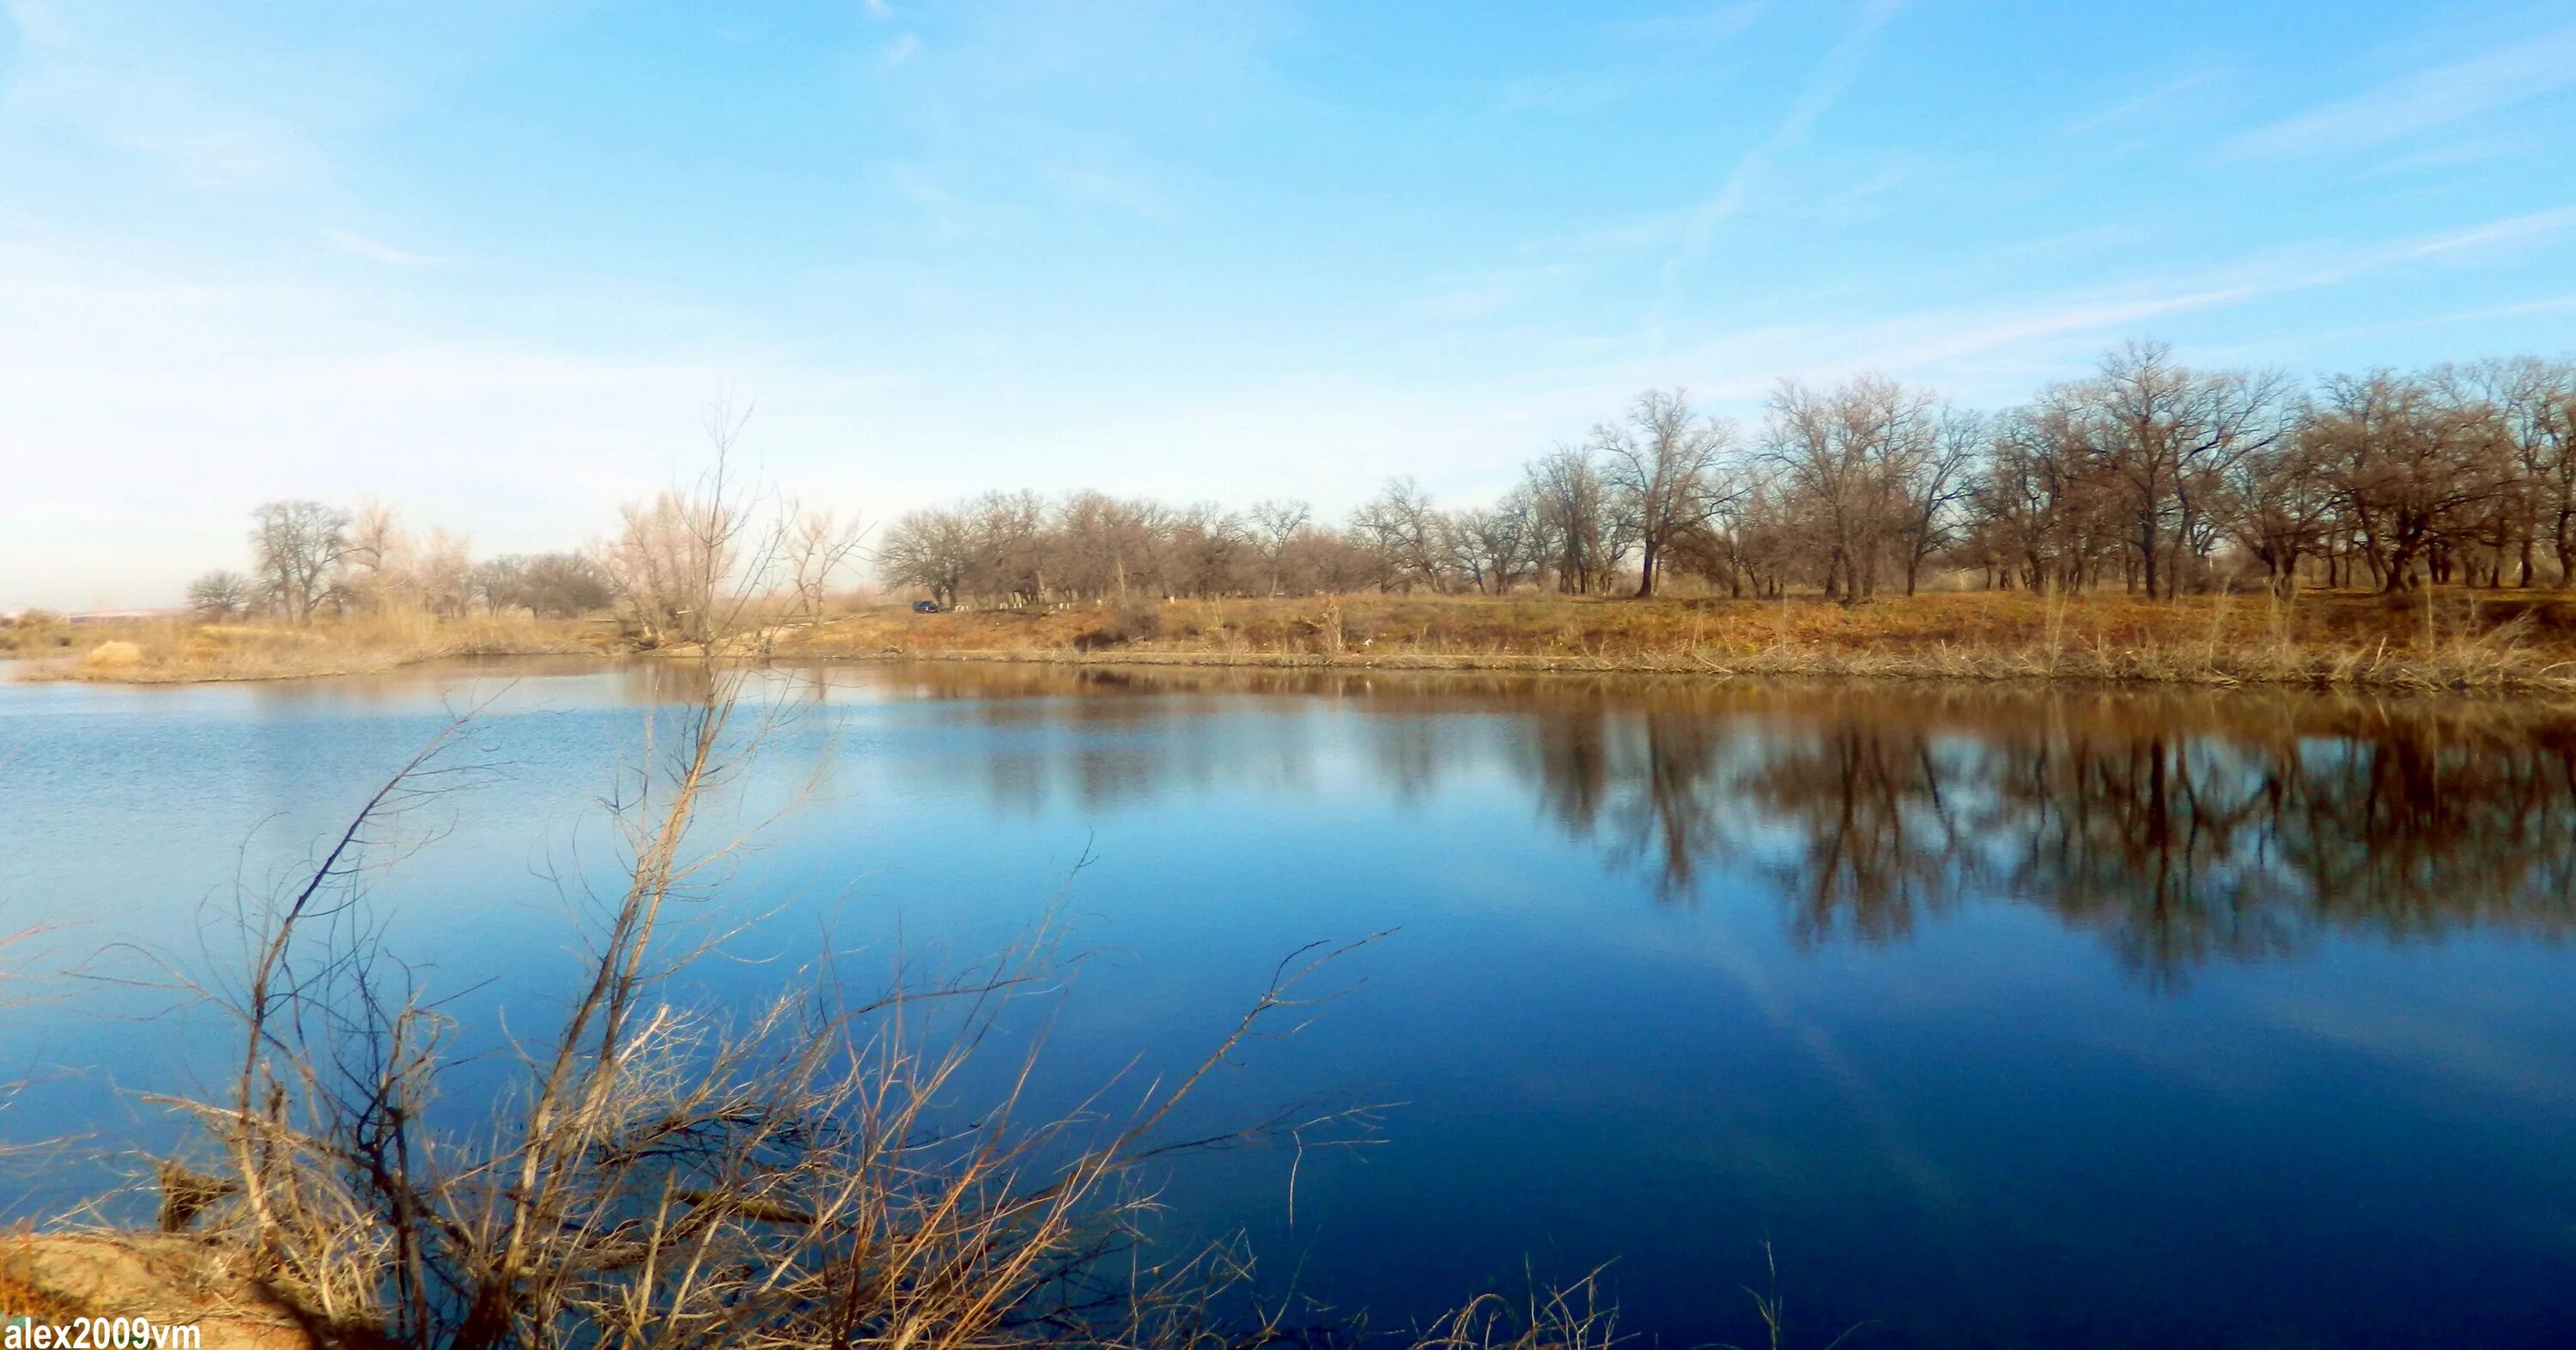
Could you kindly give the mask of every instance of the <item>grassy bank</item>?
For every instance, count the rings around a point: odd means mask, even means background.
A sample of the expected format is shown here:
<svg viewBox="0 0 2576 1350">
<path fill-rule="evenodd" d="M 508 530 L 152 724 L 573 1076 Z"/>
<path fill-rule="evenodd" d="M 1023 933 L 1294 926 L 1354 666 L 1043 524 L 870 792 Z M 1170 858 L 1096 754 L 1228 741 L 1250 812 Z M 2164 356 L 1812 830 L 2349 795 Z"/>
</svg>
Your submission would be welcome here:
<svg viewBox="0 0 2576 1350">
<path fill-rule="evenodd" d="M 2576 694 L 2576 599 L 2552 593 L 2452 591 L 2391 601 L 2373 595 L 2312 593 L 2288 603 L 2244 594 L 2155 601 L 2114 594 L 2051 598 L 2023 593 L 1943 593 L 1847 608 L 1817 599 L 1500 597 L 1371 595 L 1207 600 L 919 614 L 898 603 L 856 607 L 817 622 L 778 623 L 733 642 L 734 654 L 776 660 L 918 659 L 1175 666 L 1656 672 L 1703 675 L 2295 686 L 2420 692 L 2466 690 Z M 405 616 L 292 627 L 172 623 L 90 631 L 35 654 L 19 678 L 124 683 L 235 681 L 366 673 L 444 657 L 622 652 L 614 623 Z"/>
<path fill-rule="evenodd" d="M 2412 690 L 2513 690 L 2576 694 L 2576 600 L 2552 596 L 2462 592 L 2388 602 L 2372 595 L 2310 594 L 2290 603 L 2237 595 L 2154 602 L 2115 594 L 2052 599 L 2023 593 L 1962 593 L 1892 599 L 1852 609 L 1816 600 L 1369 596 L 1176 601 L 1153 605 L 923 614 L 888 605 L 762 636 L 775 657 L 940 659 L 1151 664 L 1677 672 L 1707 674 L 2308 686 Z"/>
<path fill-rule="evenodd" d="M 616 628 L 611 624 L 539 621 L 523 617 L 447 621 L 414 614 L 319 624 L 304 628 L 258 624 L 200 624 L 174 621 L 86 631 L 51 652 L 37 651 L 19 677 L 24 680 L 143 684 L 249 681 L 370 673 L 428 660 L 456 657 L 612 652 L 619 649 Z"/>
</svg>

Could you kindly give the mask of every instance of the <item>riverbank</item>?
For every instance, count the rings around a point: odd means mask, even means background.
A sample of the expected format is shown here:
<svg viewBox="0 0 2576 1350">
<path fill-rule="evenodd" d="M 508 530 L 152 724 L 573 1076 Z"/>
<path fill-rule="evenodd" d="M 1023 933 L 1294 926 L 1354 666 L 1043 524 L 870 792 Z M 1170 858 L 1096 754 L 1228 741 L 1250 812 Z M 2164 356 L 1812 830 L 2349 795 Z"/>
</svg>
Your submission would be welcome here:
<svg viewBox="0 0 2576 1350">
<path fill-rule="evenodd" d="M 1675 673 L 1705 675 L 2290 686 L 2419 691 L 2472 690 L 2576 694 L 2576 602 L 2554 595 L 2447 594 L 2388 602 L 2374 596 L 2200 597 L 2165 603 L 2115 595 L 2055 598 L 2016 593 L 1960 593 L 1889 599 L 1853 609 L 1814 599 L 1487 597 L 1372 596 L 1174 601 L 1155 605 L 918 614 L 890 605 L 760 634 L 757 650 L 774 658 L 948 660 L 1095 664 Z"/>
<path fill-rule="evenodd" d="M 2576 599 L 2551 592 L 2458 591 L 2393 599 L 2349 593 L 2311 593 L 2291 602 L 2239 595 L 2151 601 L 2123 595 L 2048 597 L 2019 593 L 1955 593 L 1888 599 L 1852 609 L 1817 599 L 1510 597 L 1369 595 L 1211 600 L 918 613 L 899 603 L 852 608 L 820 620 L 775 623 L 735 641 L 734 655 L 773 661 L 923 660 L 1093 665 L 1683 674 L 1701 676 L 2302 687 L 2405 692 L 2468 691 L 2576 696 Z M 416 617 L 291 628 L 167 623 L 107 634 L 30 662 L 19 679 L 149 684 L 259 680 L 369 673 L 440 658 L 631 652 L 612 621 L 436 620 Z"/>
<path fill-rule="evenodd" d="M 608 655 L 623 651 L 616 624 L 597 621 L 540 621 L 522 617 L 439 620 L 417 615 L 323 624 L 305 628 L 251 624 L 203 624 L 169 621 L 74 632 L 71 640 L 20 653 L 27 666 L 16 677 L 23 680 L 132 684 L 170 684 L 259 681 L 373 673 L 446 658 L 575 654 Z"/>
</svg>

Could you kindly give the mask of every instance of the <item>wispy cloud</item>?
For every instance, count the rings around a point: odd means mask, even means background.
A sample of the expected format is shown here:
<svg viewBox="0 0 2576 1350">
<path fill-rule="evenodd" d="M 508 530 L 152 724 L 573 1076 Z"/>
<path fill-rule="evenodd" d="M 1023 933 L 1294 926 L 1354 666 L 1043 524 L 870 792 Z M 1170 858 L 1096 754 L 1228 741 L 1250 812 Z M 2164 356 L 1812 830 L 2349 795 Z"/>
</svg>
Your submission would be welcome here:
<svg viewBox="0 0 2576 1350">
<path fill-rule="evenodd" d="M 98 145 L 147 156 L 190 186 L 225 190 L 272 186 L 312 177 L 322 158 L 310 139 L 283 117 L 216 97 L 176 76 L 129 70 L 114 70 L 75 59 L 46 60 L 0 89 L 0 110 L 9 121 L 58 127 Z"/>
<path fill-rule="evenodd" d="M 1706 42 L 1730 38 L 1751 26 L 1770 7 L 1761 0 L 1725 0 L 1712 4 L 1703 3 L 1665 14 L 1625 22 L 1613 30 L 1618 36 L 1633 40 L 1657 42 L 1685 41 Z"/>
<path fill-rule="evenodd" d="M 2175 110 L 2186 106 L 2216 85 L 2220 78 L 2219 71 L 2205 70 L 2182 76 L 2118 103 L 2081 115 L 2066 123 L 2059 131 L 2062 136 L 2082 136 L 2104 131 L 2125 130 L 2149 123 L 2168 120 Z"/>
<path fill-rule="evenodd" d="M 1702 256 L 1716 227 L 1742 210 L 1751 189 L 1780 153 L 1798 141 L 1843 94 L 1857 77 L 1879 33 L 1902 7 L 1906 0 L 1871 0 L 1855 27 L 1825 57 L 1786 114 L 1766 138 L 1742 154 L 1718 190 L 1689 213 L 1679 246 L 1664 268 L 1664 283 L 1667 293 L 1683 270 Z"/>
<path fill-rule="evenodd" d="M 923 227 L 939 240 L 956 240 L 991 232 L 996 223 L 996 209 L 970 201 L 942 176 L 915 162 L 897 161 L 886 166 L 886 181 L 894 196 L 914 208 Z"/>
<path fill-rule="evenodd" d="M 29 42 L 40 46 L 59 47 L 70 45 L 72 39 L 70 29 L 52 5 L 44 0 L 8 0 L 7 13 L 20 34 Z"/>
<path fill-rule="evenodd" d="M 2481 54 L 2408 73 L 2357 96 L 2342 99 L 2244 133 L 2225 147 L 2233 158 L 2275 157 L 2366 148 L 2439 129 L 2576 84 L 2576 27 L 2568 27 L 2516 41 Z"/>
<path fill-rule="evenodd" d="M 1158 219 L 1170 216 L 1170 201 L 1149 179 L 1137 174 L 1114 172 L 1098 168 L 1058 164 L 1041 168 L 1040 179 L 1062 200 L 1113 207 L 1142 217 Z"/>
<path fill-rule="evenodd" d="M 1570 262 L 1554 262 L 1432 277 L 1430 291 L 1410 306 L 1412 313 L 1428 318 L 1449 320 L 1485 318 L 1511 310 L 1578 277 L 1585 270 Z"/>
<path fill-rule="evenodd" d="M 1869 312 L 1848 321 L 1803 318 L 1682 334 L 1668 347 L 1657 334 L 1633 337 L 1589 364 L 1561 361 L 1560 399 L 1571 406 L 1605 406 L 1635 388 L 1681 382 L 1716 405 L 1751 406 L 1781 376 L 1831 380 L 1862 371 L 1879 371 L 1929 383 L 1976 402 L 2026 397 L 2033 383 L 2081 366 L 2088 349 L 2181 319 L 2332 288 L 2413 267 L 2492 264 L 2514 249 L 2539 245 L 2576 230 L 2576 204 L 2454 227 L 2361 244 L 2321 243 L 2262 252 L 2222 266 L 1894 312 Z M 2526 309 L 2496 310 L 2497 315 L 2550 312 L 2551 301 Z"/>
<path fill-rule="evenodd" d="M 2034 338 L 2104 333 L 2130 328 L 2152 319 L 2333 286 L 2410 264 L 2430 261 L 2465 262 L 2499 247 L 2560 234 L 2576 227 L 2576 204 L 2364 245 L 2303 250 L 2257 258 L 2215 272 L 2138 286 L 2126 292 L 2076 293 L 2055 301 L 2005 308 L 1974 322 L 1954 313 L 1928 325 L 1901 319 L 1889 336 L 1909 327 L 1920 330 L 1915 336 L 1877 345 L 1891 366 L 1964 356 Z"/>
<path fill-rule="evenodd" d="M 434 256 L 404 250 L 357 232 L 339 228 L 324 228 L 319 232 L 324 241 L 337 251 L 365 261 L 388 267 L 409 268 L 445 265 L 448 260 Z"/>
</svg>

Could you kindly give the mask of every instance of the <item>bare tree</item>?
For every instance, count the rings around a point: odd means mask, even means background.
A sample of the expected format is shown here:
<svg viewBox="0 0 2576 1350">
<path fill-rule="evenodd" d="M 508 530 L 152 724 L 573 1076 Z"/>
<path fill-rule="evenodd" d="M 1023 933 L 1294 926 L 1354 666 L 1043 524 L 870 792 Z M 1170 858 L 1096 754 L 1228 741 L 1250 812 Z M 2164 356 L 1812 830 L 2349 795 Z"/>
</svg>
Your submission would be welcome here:
<svg viewBox="0 0 2576 1350">
<path fill-rule="evenodd" d="M 1378 497 L 1363 505 L 1353 516 L 1353 533 L 1364 540 L 1382 558 L 1391 585 L 1409 588 L 1417 585 L 1435 591 L 1442 590 L 1450 548 L 1446 537 L 1447 524 L 1428 495 L 1410 476 L 1390 479 Z"/>
<path fill-rule="evenodd" d="M 2425 382 L 2382 372 L 2334 378 L 2308 429 L 2321 463 L 2332 476 L 2348 519 L 2363 541 L 2365 556 L 2385 593 L 2411 590 L 2423 582 L 2418 571 L 2477 519 L 2500 487 L 2490 431 L 2473 412 L 2447 402 Z"/>
<path fill-rule="evenodd" d="M 2271 444 L 2288 429 L 2285 381 L 2273 374 L 2200 375 L 2173 361 L 2170 349 L 2160 343 L 2133 342 L 2105 356 L 2098 378 L 2087 388 L 2098 432 L 2095 447 L 2111 477 L 2124 488 L 2144 591 L 2150 596 L 2179 594 L 2183 557 L 2204 555 L 2217 536 L 2209 507 L 2236 461 Z"/>
<path fill-rule="evenodd" d="M 973 532 L 963 513 L 949 508 L 914 511 L 899 519 L 888 533 L 878 559 L 882 580 L 897 586 L 918 586 L 929 591 L 934 603 L 951 608 L 958 603 L 972 564 Z"/>
<path fill-rule="evenodd" d="M 620 533 L 602 550 L 601 565 L 651 643 L 682 642 L 707 646 L 735 629 L 753 591 L 748 579 L 765 575 L 777 556 L 778 531 L 760 526 L 753 510 L 756 492 L 733 466 L 733 450 L 751 410 L 736 414 L 722 402 L 708 408 L 705 425 L 712 449 L 711 466 L 688 490 L 666 490 L 647 503 L 629 503 L 622 509 Z"/>
<path fill-rule="evenodd" d="M 2266 581 L 2274 594 L 2286 600 L 2295 596 L 2301 559 L 2320 551 L 2341 501 L 2322 455 L 2323 441 L 2304 425 L 2300 431 L 2239 459 L 2223 478 L 2222 512 L 2239 550 L 2263 567 Z"/>
<path fill-rule="evenodd" d="M 1895 500 L 1903 513 L 1895 532 L 1904 574 L 1905 595 L 1916 595 L 1923 568 L 1937 555 L 1954 545 L 1961 527 L 1960 508 L 1968 499 L 1975 462 L 1986 441 L 1986 419 L 1974 413 L 1944 406 L 1923 436 L 1910 443 L 1892 475 Z"/>
<path fill-rule="evenodd" d="M 1478 588 L 1501 596 L 1538 571 L 1544 562 L 1543 539 L 1536 504 L 1527 483 L 1515 488 L 1494 506 L 1456 512 L 1450 516 L 1447 528 L 1459 570 L 1464 571 Z"/>
<path fill-rule="evenodd" d="M 1823 393 L 1786 380 L 1773 393 L 1762 453 L 1778 476 L 1782 504 L 1810 534 L 1826 596 L 1854 605 L 1873 596 L 1887 560 L 1902 561 L 1910 594 L 1922 559 L 1938 544 L 1949 483 L 1958 473 L 1951 456 L 1962 451 L 1945 433 L 1933 395 L 1867 374 Z"/>
<path fill-rule="evenodd" d="M 1683 389 L 1650 390 L 1638 396 L 1624 425 L 1606 423 L 1594 429 L 1593 444 L 1607 465 L 1605 479 L 1626 504 L 1641 549 L 1638 597 L 1652 596 L 1663 549 L 1686 532 L 1704 528 L 1732 491 L 1721 475 L 1723 457 L 1734 447 L 1734 427 L 1721 419 L 1696 417 L 1690 410 Z"/>
<path fill-rule="evenodd" d="M 524 605 L 539 617 L 570 618 L 604 608 L 614 600 L 614 591 L 607 578 L 588 555 L 571 552 L 555 552 L 522 559 L 517 576 L 519 589 L 514 603 Z"/>
<path fill-rule="evenodd" d="M 411 538 L 393 507 L 371 498 L 361 501 L 351 514 L 341 566 L 345 573 L 339 584 L 352 608 L 381 612 L 405 599 L 413 553 Z"/>
<path fill-rule="evenodd" d="M 427 611 L 444 619 L 463 616 L 472 602 L 470 538 L 444 529 L 431 529 L 412 549 L 399 574 L 404 594 Z"/>
<path fill-rule="evenodd" d="M 990 491 L 973 500 L 967 509 L 972 544 L 966 581 L 968 591 L 987 603 L 1019 607 L 1039 602 L 1047 591 L 1047 505 L 1038 494 L 1025 490 L 1016 492 Z"/>
<path fill-rule="evenodd" d="M 2497 520 L 2503 531 L 2492 543 L 2500 555 L 2511 551 L 2518 568 L 2518 585 L 2536 584 L 2538 546 L 2547 541 L 2557 573 L 2555 585 L 2564 588 L 2576 579 L 2576 363 L 2523 357 L 2480 362 L 2463 370 L 2439 373 L 2444 382 L 2455 387 L 2454 403 L 2483 405 L 2489 410 L 2508 478 L 2499 496 Z M 2501 555 L 2490 582 L 2501 585 Z"/>
<path fill-rule="evenodd" d="M 787 524 L 780 550 L 782 567 L 796 613 L 809 620 L 821 617 L 833 585 L 859 553 L 867 530 L 857 519 L 842 520 L 833 513 L 790 503 L 786 510 Z"/>
<path fill-rule="evenodd" d="M 292 623 L 306 625 L 332 590 L 334 573 L 348 552 L 350 516 L 344 511 L 312 500 L 287 500 L 265 503 L 254 510 L 254 527 L 251 535 L 258 579 L 264 597 Z"/>
<path fill-rule="evenodd" d="M 1248 514 L 1268 573 L 1269 592 L 1275 595 L 1281 593 L 1284 583 L 1284 563 L 1291 541 L 1308 528 L 1312 518 L 1312 508 L 1308 502 L 1296 499 L 1266 499 L 1254 504 Z"/>
<path fill-rule="evenodd" d="M 189 584 L 185 595 L 188 608 L 199 618 L 209 621 L 220 621 L 237 617 L 249 608 L 254 594 L 251 579 L 238 572 L 220 569 L 203 574 Z"/>
<path fill-rule="evenodd" d="M 1165 594 L 1201 597 L 1245 593 L 1251 589 L 1251 569 L 1260 549 L 1245 519 L 1213 503 L 1199 503 L 1173 516 L 1163 532 L 1157 570 Z"/>
<path fill-rule="evenodd" d="M 1604 477 L 1599 462 L 1587 448 L 1561 443 L 1525 468 L 1525 481 L 1534 507 L 1539 534 L 1537 544 L 1561 591 L 1584 594 L 1610 587 L 1635 536 L 1635 519 Z"/>
<path fill-rule="evenodd" d="M 1972 472 L 1968 495 L 1970 545 L 1998 585 L 2020 585 L 2032 591 L 2074 591 L 2086 587 L 2116 543 L 2108 505 L 2112 495 L 2094 455 L 2083 406 L 2073 386 L 2059 386 L 2029 405 L 2012 410 L 1993 421 L 1982 467 Z"/>
</svg>

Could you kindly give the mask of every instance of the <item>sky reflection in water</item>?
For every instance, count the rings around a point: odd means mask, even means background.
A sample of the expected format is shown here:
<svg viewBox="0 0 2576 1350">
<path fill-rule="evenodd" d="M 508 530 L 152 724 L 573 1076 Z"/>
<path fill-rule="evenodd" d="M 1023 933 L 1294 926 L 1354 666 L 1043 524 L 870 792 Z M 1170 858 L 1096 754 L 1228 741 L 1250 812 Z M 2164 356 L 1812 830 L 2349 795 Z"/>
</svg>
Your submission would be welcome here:
<svg viewBox="0 0 2576 1350">
<path fill-rule="evenodd" d="M 1882 687 L 1786 688 L 1657 681 L 914 667 L 802 672 L 789 680 L 804 708 L 766 752 L 743 808 L 751 815 L 822 774 L 733 880 L 726 903 L 775 910 L 735 950 L 789 964 L 824 940 L 934 960 L 983 956 L 1058 899 L 1084 964 L 1046 1048 L 1062 1093 L 1181 1062 L 1207 1043 L 1300 942 L 1399 930 L 1347 964 L 1347 995 L 1196 1105 L 1205 1120 L 1344 1089 L 1400 1103 L 1378 1148 L 1304 1159 L 1290 1228 L 1285 1156 L 1241 1153 L 1181 1168 L 1166 1183 L 1176 1213 L 1247 1230 L 1275 1278 L 1395 1323 L 1535 1271 L 1565 1278 L 1606 1260 L 1631 1324 L 1680 1344 L 1750 1335 L 1742 1292 L 1773 1239 L 1801 1322 L 1819 1343 L 1854 1319 L 1880 1322 L 1855 1344 L 2553 1344 L 2576 1322 L 2576 722 L 2504 705 Z M 453 670 L 303 685 L 170 691 L 0 687 L 0 817 L 13 823 L 0 914 L 62 924 L 41 943 L 52 967 L 128 937 L 199 963 L 198 931 L 237 876 L 265 885 L 474 686 Z M 567 960 L 556 880 L 603 865 L 596 801 L 639 740 L 640 707 L 686 692 L 682 669 L 533 673 L 504 691 L 476 752 L 497 774 L 422 824 L 440 837 L 382 881 L 400 942 L 497 1020 Z M 54 1002 L 8 1010 L 13 1058 L 65 1069 L 0 1120 L 14 1138 L 151 1115 L 116 1087 L 168 1086 L 208 1028 L 128 989 L 38 979 Z M 783 966 L 725 964 L 698 977 L 715 997 L 748 996 Z"/>
</svg>

